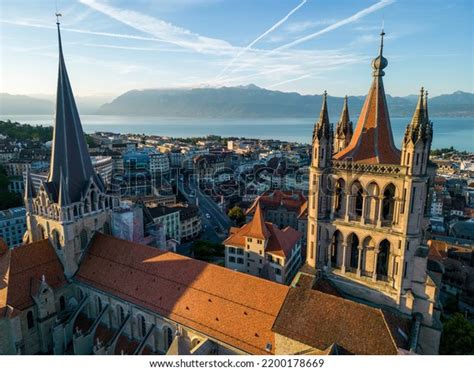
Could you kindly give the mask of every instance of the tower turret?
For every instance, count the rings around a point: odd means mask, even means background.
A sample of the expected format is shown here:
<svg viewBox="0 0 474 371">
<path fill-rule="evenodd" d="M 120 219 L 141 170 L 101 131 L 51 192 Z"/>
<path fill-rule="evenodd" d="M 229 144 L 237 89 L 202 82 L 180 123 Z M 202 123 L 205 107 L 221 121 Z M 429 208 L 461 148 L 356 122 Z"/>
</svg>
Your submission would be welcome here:
<svg viewBox="0 0 474 371">
<path fill-rule="evenodd" d="M 426 166 L 431 146 L 432 130 L 432 126 L 428 119 L 427 98 L 422 87 L 420 90 L 420 94 L 416 108 L 411 121 L 408 125 L 406 129 L 403 141 L 401 161 L 403 165 L 408 167 L 408 175 L 422 175 L 426 173 Z"/>
<path fill-rule="evenodd" d="M 348 99 L 347 94 L 344 99 L 344 103 L 340 118 L 337 124 L 334 142 L 334 151 L 335 153 L 339 152 L 345 148 L 350 142 L 352 138 L 353 130 L 353 124 L 350 120 L 348 106 Z"/>
<path fill-rule="evenodd" d="M 325 91 L 323 95 L 323 99 L 322 106 L 318 120 L 315 124 L 313 131 L 312 146 L 313 146 L 312 155 L 312 166 L 319 168 L 325 168 L 331 166 L 333 135 L 333 131 L 329 119 L 327 104 L 327 92 Z"/>
</svg>

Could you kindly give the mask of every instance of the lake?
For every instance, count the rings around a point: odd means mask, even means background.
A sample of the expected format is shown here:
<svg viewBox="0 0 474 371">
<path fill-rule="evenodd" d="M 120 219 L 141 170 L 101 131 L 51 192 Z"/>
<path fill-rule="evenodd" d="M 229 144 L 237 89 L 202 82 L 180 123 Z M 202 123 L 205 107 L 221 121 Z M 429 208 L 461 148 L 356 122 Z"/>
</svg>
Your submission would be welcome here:
<svg viewBox="0 0 474 371">
<path fill-rule="evenodd" d="M 169 118 L 158 117 L 89 115 L 80 115 L 85 132 L 90 133 L 97 131 L 109 131 L 119 133 L 133 133 L 177 137 L 183 137 L 204 136 L 213 134 L 226 137 L 233 136 L 266 139 L 274 139 L 304 143 L 310 143 L 315 118 L 286 118 L 232 119 L 225 118 L 219 119 Z M 432 148 L 448 147 L 452 146 L 459 150 L 465 150 L 474 152 L 474 118 L 439 118 L 433 117 L 434 129 L 434 136 Z M 0 117 L 1 120 L 9 119 L 13 121 L 35 125 L 51 125 L 53 119 L 51 115 L 12 115 Z M 406 127 L 411 118 L 392 118 L 391 120 L 396 146 L 401 148 L 401 141 Z M 332 117 L 330 122 L 336 122 L 339 117 Z"/>
</svg>

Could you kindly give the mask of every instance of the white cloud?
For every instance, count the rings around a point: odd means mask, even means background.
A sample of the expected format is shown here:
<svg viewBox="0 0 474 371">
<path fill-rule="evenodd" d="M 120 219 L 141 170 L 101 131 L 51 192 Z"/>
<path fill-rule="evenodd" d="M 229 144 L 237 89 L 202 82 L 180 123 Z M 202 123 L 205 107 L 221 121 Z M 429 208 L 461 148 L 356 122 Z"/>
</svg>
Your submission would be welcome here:
<svg viewBox="0 0 474 371">
<path fill-rule="evenodd" d="M 202 36 L 157 18 L 152 17 L 135 11 L 114 7 L 104 3 L 94 0 L 78 0 L 83 4 L 137 30 L 151 35 L 158 40 L 202 53 L 215 53 L 219 54 L 226 50 L 233 49 L 232 45 L 226 41 L 219 39 Z"/>
</svg>

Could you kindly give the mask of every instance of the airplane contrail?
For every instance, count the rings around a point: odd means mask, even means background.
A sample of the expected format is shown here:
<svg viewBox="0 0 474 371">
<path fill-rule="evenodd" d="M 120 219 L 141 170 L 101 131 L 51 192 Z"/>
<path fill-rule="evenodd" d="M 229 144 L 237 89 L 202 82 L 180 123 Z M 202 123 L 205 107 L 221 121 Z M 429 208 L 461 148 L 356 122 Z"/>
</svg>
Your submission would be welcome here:
<svg viewBox="0 0 474 371">
<path fill-rule="evenodd" d="M 218 75 L 215 79 L 219 79 L 238 59 L 258 42 L 279 27 L 289 19 L 289 17 L 302 7 L 308 0 L 304 0 L 294 8 L 292 10 L 276 23 L 263 33 L 254 40 L 238 53 L 225 67 Z"/>
<path fill-rule="evenodd" d="M 321 30 L 314 33 L 310 34 L 271 50 L 261 56 L 264 57 L 269 56 L 287 49 L 312 39 L 339 28 L 343 26 L 354 22 L 370 14 L 391 4 L 397 0 L 381 0 L 376 3 L 348 17 L 334 23 Z M 231 73 L 239 72 L 242 68 L 241 66 L 232 70 Z"/>
<path fill-rule="evenodd" d="M 366 16 L 395 2 L 395 0 L 381 0 L 371 6 L 360 11 L 356 13 L 351 16 L 341 20 L 321 30 L 305 36 L 291 42 L 283 45 L 272 50 L 272 52 L 275 52 L 287 49 L 300 44 L 315 38 L 326 33 L 336 29 L 347 24 L 352 23 Z"/>
<path fill-rule="evenodd" d="M 310 74 L 307 74 L 293 78 L 278 82 L 269 86 L 268 88 L 273 88 L 277 86 L 292 82 L 304 79 L 305 78 L 310 77 L 314 74 L 312 73 L 308 73 Z"/>
</svg>

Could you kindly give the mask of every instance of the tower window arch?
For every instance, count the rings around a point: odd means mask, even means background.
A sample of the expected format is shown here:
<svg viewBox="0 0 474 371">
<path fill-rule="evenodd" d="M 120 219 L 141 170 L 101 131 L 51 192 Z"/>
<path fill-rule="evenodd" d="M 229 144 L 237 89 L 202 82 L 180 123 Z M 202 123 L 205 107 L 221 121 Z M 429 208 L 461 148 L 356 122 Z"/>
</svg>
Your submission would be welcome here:
<svg viewBox="0 0 474 371">
<path fill-rule="evenodd" d="M 165 340 L 166 350 L 171 346 L 173 339 L 173 333 L 171 329 L 167 327 L 164 333 Z"/>
<path fill-rule="evenodd" d="M 88 238 L 87 231 L 84 229 L 83 229 L 80 234 L 80 244 L 81 250 L 84 250 L 87 246 L 88 242 Z"/>
<path fill-rule="evenodd" d="M 66 304 L 65 299 L 63 295 L 61 295 L 59 299 L 60 311 L 64 311 L 66 308 Z"/>
<path fill-rule="evenodd" d="M 52 234 L 52 238 L 53 242 L 55 248 L 59 250 L 60 248 L 61 250 L 60 236 L 59 232 L 57 230 L 53 230 Z"/>
<path fill-rule="evenodd" d="M 353 206 L 352 210 L 355 217 L 359 218 L 362 216 L 363 206 L 364 196 L 364 192 L 361 184 L 359 181 L 355 181 L 357 182 L 354 182 L 351 188 L 351 193 L 353 200 Z"/>
<path fill-rule="evenodd" d="M 146 335 L 146 324 L 145 319 L 143 315 L 138 315 L 138 325 L 140 333 L 140 336 L 143 337 Z"/>
<path fill-rule="evenodd" d="M 359 239 L 356 234 L 352 234 L 348 239 L 350 248 L 350 267 L 353 269 L 357 269 L 358 267 L 359 253 Z"/>
<path fill-rule="evenodd" d="M 34 320 L 33 313 L 32 311 L 28 311 L 27 314 L 27 325 L 28 329 L 32 329 L 34 326 L 35 325 Z"/>
<path fill-rule="evenodd" d="M 98 314 L 102 311 L 103 307 L 102 299 L 98 296 L 97 297 L 96 302 L 97 308 L 97 312 Z"/>
<path fill-rule="evenodd" d="M 119 305 L 117 308 L 117 313 L 118 323 L 119 321 L 118 325 L 122 324 L 125 318 L 125 315 L 123 307 Z"/>
<path fill-rule="evenodd" d="M 339 179 L 336 183 L 335 188 L 335 198 L 334 211 L 339 214 L 343 211 L 344 205 L 344 193 L 345 183 L 343 179 Z"/>
<path fill-rule="evenodd" d="M 103 226 L 103 233 L 109 235 L 111 234 L 111 230 L 110 225 L 108 222 L 105 222 Z"/>
<path fill-rule="evenodd" d="M 379 252 L 377 258 L 377 279 L 386 280 L 388 277 L 388 272 L 390 253 L 390 242 L 385 239 L 380 243 L 379 248 Z"/>
<path fill-rule="evenodd" d="M 396 189 L 394 185 L 393 184 L 389 184 L 385 189 L 383 194 L 382 209 L 382 221 L 392 223 L 394 215 L 395 201 L 395 197 Z"/>
</svg>

